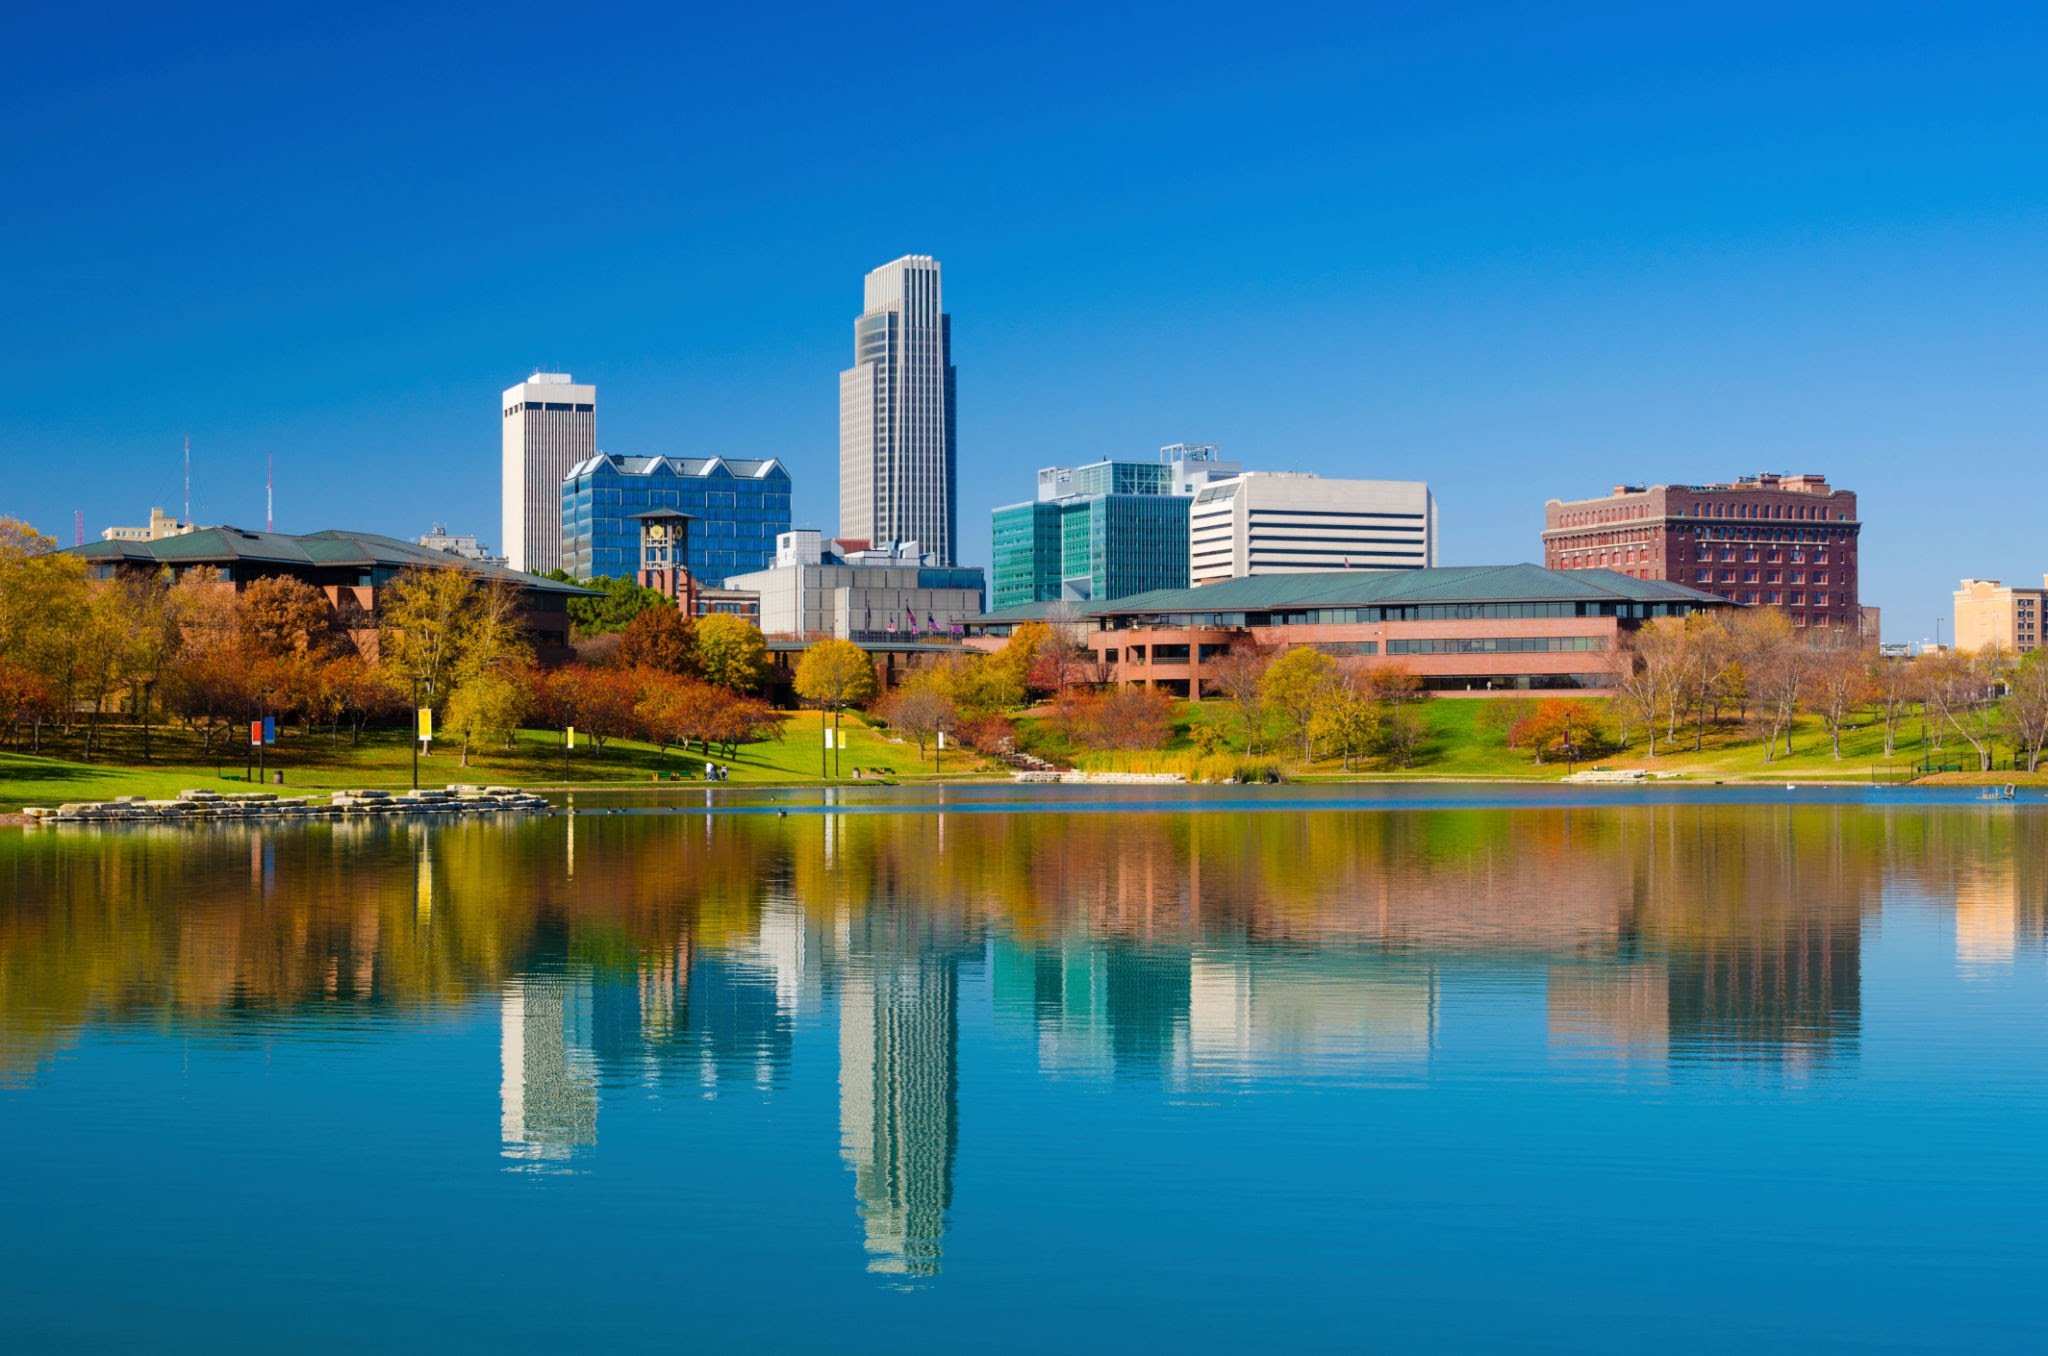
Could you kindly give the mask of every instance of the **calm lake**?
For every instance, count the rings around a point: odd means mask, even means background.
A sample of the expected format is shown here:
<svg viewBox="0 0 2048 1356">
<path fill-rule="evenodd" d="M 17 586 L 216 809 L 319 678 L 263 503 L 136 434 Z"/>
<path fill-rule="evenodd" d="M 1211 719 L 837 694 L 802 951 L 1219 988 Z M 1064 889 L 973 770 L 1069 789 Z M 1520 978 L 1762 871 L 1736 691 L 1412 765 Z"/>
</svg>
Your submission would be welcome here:
<svg viewBox="0 0 2048 1356">
<path fill-rule="evenodd" d="M 0 1324 L 13 1351 L 92 1347 L 535 1350 L 605 1346 L 866 1350 L 1208 1349 L 1292 1344 L 1376 1349 L 2043 1348 L 2048 1329 L 2048 802 L 1898 791 L 1118 791 L 1012 788 L 575 798 L 574 813 L 462 823 L 317 824 L 269 828 L 0 830 Z"/>
</svg>

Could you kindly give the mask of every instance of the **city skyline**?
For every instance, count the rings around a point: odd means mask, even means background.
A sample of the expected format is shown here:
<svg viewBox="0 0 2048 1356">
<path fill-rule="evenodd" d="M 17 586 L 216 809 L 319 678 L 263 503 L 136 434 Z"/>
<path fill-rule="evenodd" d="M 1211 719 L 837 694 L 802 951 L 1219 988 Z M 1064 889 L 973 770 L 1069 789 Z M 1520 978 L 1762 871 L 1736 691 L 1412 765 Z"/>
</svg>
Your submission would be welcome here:
<svg viewBox="0 0 2048 1356">
<path fill-rule="evenodd" d="M 0 95 L 8 169 L 40 204 L 5 223 L 14 313 L 0 356 L 35 397 L 0 414 L 0 451 L 16 474 L 1 508 L 68 542 L 75 510 L 93 532 L 181 502 L 181 439 L 192 434 L 193 516 L 202 523 L 261 524 L 265 458 L 276 457 L 278 527 L 418 535 L 433 520 L 489 538 L 498 517 L 484 394 L 531 370 L 569 370 L 606 388 L 607 453 L 783 459 L 797 484 L 793 523 L 836 531 L 836 396 L 851 275 L 911 249 L 945 260 L 970 397 L 960 412 L 960 560 L 988 562 L 986 508 L 1015 501 L 1018 468 L 1137 455 L 1165 440 L 1217 441 L 1248 464 L 1429 481 L 1449 516 L 1445 564 L 1539 560 L 1543 500 L 1595 496 L 1616 482 L 1703 483 L 1761 470 L 1824 470 L 1859 491 L 1867 531 L 1861 591 L 1896 640 L 1929 636 L 1962 577 L 2035 578 L 2044 566 L 2023 520 L 1974 511 L 1968 487 L 2027 481 L 2043 450 L 2041 188 L 2025 165 L 2048 115 L 2027 93 L 2044 30 L 2038 10 L 1993 4 L 1939 20 L 1891 7 L 1861 13 L 1853 32 L 1814 12 L 1499 16 L 1482 46 L 1447 17 L 1392 12 L 1252 35 L 1211 18 L 979 53 L 966 16 L 945 16 L 908 38 L 950 116 L 916 168 L 873 175 L 868 132 L 839 117 L 878 38 L 847 19 L 776 37 L 782 80 L 760 87 L 743 56 L 770 40 L 755 18 L 723 16 L 679 44 L 658 24 L 605 30 L 606 65 L 564 71 L 573 98 L 524 135 L 537 161 L 574 167 L 576 191 L 549 221 L 519 209 L 531 187 L 501 173 L 502 121 L 476 118 L 510 51 L 449 73 L 472 40 L 459 25 L 370 6 L 342 26 L 308 15 L 243 26 L 226 13 L 88 37 L 78 16 L 39 12 L 26 39 L 55 54 Z M 661 52 L 687 45 L 715 120 L 707 135 L 677 138 Z M 338 70 L 377 70 L 380 110 L 342 135 L 317 117 Z M 1185 100 L 1183 75 L 1228 62 L 1233 99 Z M 1942 514 L 1921 509 L 1932 467 L 1956 490 Z M 539 285 L 552 262 L 576 283 Z"/>
</svg>

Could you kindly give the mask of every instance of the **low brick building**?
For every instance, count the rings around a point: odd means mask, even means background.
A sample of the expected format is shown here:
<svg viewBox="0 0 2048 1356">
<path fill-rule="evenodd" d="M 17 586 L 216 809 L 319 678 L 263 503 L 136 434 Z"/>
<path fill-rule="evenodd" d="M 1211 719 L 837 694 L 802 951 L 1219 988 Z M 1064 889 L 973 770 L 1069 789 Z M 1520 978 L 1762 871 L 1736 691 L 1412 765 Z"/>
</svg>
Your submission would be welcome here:
<svg viewBox="0 0 2048 1356">
<path fill-rule="evenodd" d="M 1097 661 L 1085 678 L 1152 687 L 1183 697 L 1213 695 L 1208 666 L 1245 642 L 1282 649 L 1308 645 L 1341 659 L 1400 665 L 1417 675 L 1426 689 L 1441 692 L 1595 690 L 1614 686 L 1619 637 L 1648 620 L 1726 605 L 1724 599 L 1681 585 L 1635 579 L 1610 571 L 1561 572 L 1524 564 L 1492 567 L 1451 567 L 1395 572 L 1349 572 L 1253 576 L 1186 590 L 1162 590 L 1060 612 L 1042 603 L 983 615 L 969 624 L 969 633 L 994 639 L 1024 622 L 1058 615 L 1077 628 Z"/>
<path fill-rule="evenodd" d="M 1634 579 L 1682 584 L 1738 603 L 1782 608 L 1796 625 L 1861 630 L 1858 584 L 1859 521 L 1855 493 L 1830 487 L 1824 476 L 1763 474 L 1723 485 L 1618 485 L 1604 498 L 1547 502 L 1543 535 L 1545 566 L 1558 570 L 1610 570 Z"/>
<path fill-rule="evenodd" d="M 193 569 L 207 566 L 218 571 L 224 583 L 240 590 L 256 580 L 281 576 L 299 579 L 321 590 L 335 611 L 336 623 L 366 656 L 376 656 L 378 591 L 407 568 L 459 569 L 519 588 L 522 618 L 540 663 L 555 664 L 570 660 L 568 602 L 572 597 L 591 596 L 588 589 L 375 534 L 324 531 L 300 536 L 216 526 L 154 540 L 103 540 L 66 549 L 87 560 L 91 570 L 99 575 L 168 571 L 174 579 Z"/>
</svg>

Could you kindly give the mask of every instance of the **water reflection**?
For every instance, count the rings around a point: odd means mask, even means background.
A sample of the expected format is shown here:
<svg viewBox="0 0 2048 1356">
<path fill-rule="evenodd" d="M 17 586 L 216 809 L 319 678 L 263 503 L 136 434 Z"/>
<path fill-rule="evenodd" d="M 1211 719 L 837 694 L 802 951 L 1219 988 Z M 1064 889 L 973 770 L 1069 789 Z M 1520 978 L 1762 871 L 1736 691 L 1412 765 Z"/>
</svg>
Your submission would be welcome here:
<svg viewBox="0 0 2048 1356">
<path fill-rule="evenodd" d="M 198 1037 L 380 1018 L 461 1022 L 496 1013 L 500 1142 L 508 1167 L 560 1169 L 598 1152 L 607 1100 L 624 1088 L 774 1098 L 795 1074 L 805 1027 L 836 1032 L 838 1135 L 870 1271 L 910 1280 L 938 1273 L 961 1153 L 962 1003 L 983 1000 L 997 1030 L 1023 1039 L 1043 1076 L 1218 1089 L 1311 1079 L 1429 1079 L 1444 1047 L 1445 1006 L 1463 994 L 1526 1000 L 1551 1055 L 1674 1076 L 1853 1074 L 1862 1019 L 1862 934 L 1890 891 L 1954 908 L 1957 964 L 1982 968 L 2042 949 L 2048 816 L 1678 804 L 1661 807 L 1253 814 L 682 815 L 557 818 L 493 824 L 317 824 L 282 830 L 43 833 L 0 839 L 0 1080 L 29 1087 L 58 1052 L 96 1028 Z"/>
</svg>

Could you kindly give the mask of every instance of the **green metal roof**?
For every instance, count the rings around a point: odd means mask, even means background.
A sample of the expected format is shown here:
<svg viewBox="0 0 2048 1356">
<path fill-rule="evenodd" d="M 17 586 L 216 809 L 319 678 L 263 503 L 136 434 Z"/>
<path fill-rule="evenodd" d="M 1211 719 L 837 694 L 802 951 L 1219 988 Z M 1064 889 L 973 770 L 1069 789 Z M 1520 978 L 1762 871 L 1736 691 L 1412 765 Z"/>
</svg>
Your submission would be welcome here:
<svg viewBox="0 0 2048 1356">
<path fill-rule="evenodd" d="M 1719 606 L 1727 600 L 1674 582 L 1639 580 L 1610 570 L 1557 571 L 1527 563 L 1497 566 L 1437 567 L 1414 570 L 1302 572 L 1253 575 L 1189 589 L 1162 589 L 1089 604 L 1032 603 L 971 618 L 976 625 L 999 625 L 1046 619 L 1054 608 L 1067 607 L 1080 617 L 1260 611 L 1394 605 L 1521 602 L 1677 602 Z"/>
<path fill-rule="evenodd" d="M 329 530 L 303 535 L 261 532 L 224 525 L 145 542 L 101 540 L 65 549 L 90 561 L 170 565 L 230 565 L 242 561 L 302 568 L 343 567 L 404 569 L 408 567 L 459 568 L 535 591 L 594 597 L 591 589 L 480 562 L 386 536 Z"/>
</svg>

